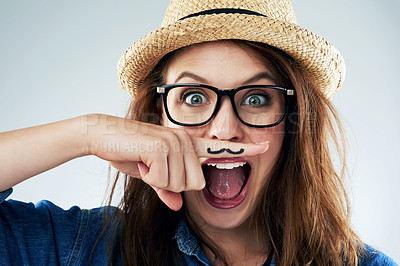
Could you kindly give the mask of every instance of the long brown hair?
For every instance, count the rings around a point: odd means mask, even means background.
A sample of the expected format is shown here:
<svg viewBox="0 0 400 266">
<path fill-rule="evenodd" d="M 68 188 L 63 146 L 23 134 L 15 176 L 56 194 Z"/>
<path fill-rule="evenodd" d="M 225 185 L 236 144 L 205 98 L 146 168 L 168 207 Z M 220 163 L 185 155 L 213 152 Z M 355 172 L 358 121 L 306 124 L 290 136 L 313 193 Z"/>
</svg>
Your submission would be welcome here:
<svg viewBox="0 0 400 266">
<path fill-rule="evenodd" d="M 289 111 L 285 123 L 285 135 L 281 151 L 268 180 L 264 186 L 255 210 L 249 219 L 251 230 L 255 230 L 265 243 L 265 255 L 270 254 L 275 257 L 277 265 L 339 265 L 343 264 L 356 265 L 363 248 L 362 243 L 350 226 L 350 218 L 348 200 L 343 181 L 346 171 L 343 130 L 336 111 L 332 104 L 315 85 L 312 78 L 305 73 L 300 65 L 285 53 L 275 48 L 262 44 L 245 41 L 230 40 L 240 46 L 254 51 L 281 79 L 282 84 L 296 90 L 296 97 L 289 102 Z M 179 219 L 186 219 L 187 223 L 201 245 L 207 246 L 215 255 L 215 259 L 227 264 L 224 256 L 217 246 L 201 232 L 183 208 L 177 212 L 171 210 L 162 203 L 153 189 L 140 180 L 118 173 L 110 197 L 110 203 L 113 196 L 115 187 L 119 179 L 124 178 L 124 194 L 119 207 L 122 212 L 115 212 L 114 223 L 119 225 L 118 230 L 120 245 L 123 249 L 123 260 L 126 265 L 164 265 L 177 263 L 176 243 L 173 239 Z M 160 113 L 157 107 L 158 101 L 154 88 L 162 84 L 167 67 L 176 50 L 164 57 L 137 91 L 136 99 L 131 103 L 126 118 L 156 124 L 160 123 Z M 339 169 L 335 169 L 331 152 L 335 152 L 341 164 Z"/>
</svg>

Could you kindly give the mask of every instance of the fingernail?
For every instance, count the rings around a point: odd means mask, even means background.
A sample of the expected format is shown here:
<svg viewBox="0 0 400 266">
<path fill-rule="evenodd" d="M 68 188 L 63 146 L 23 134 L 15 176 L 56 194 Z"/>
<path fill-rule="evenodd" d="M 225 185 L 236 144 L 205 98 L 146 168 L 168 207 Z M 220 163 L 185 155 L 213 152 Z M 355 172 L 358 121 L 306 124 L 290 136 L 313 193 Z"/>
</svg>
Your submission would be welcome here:
<svg viewBox="0 0 400 266">
<path fill-rule="evenodd" d="M 203 162 L 207 160 L 207 158 L 203 157 L 199 157 L 199 161 L 201 165 Z"/>
<path fill-rule="evenodd" d="M 263 152 L 263 153 L 267 151 L 269 148 L 269 141 L 264 141 L 266 142 L 261 142 L 255 143 L 258 145 L 265 146 L 265 148 Z"/>
</svg>

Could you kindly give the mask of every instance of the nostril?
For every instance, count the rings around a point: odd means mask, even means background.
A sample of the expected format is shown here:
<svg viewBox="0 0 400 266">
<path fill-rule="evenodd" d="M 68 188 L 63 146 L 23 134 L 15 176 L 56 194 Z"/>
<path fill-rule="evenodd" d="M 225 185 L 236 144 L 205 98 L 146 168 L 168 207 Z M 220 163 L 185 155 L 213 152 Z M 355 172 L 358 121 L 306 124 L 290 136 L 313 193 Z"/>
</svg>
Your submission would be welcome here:
<svg viewBox="0 0 400 266">
<path fill-rule="evenodd" d="M 236 136 L 231 138 L 223 138 L 216 136 L 212 136 L 212 139 L 216 140 L 225 141 L 236 142 L 240 142 L 240 139 L 237 137 Z"/>
</svg>

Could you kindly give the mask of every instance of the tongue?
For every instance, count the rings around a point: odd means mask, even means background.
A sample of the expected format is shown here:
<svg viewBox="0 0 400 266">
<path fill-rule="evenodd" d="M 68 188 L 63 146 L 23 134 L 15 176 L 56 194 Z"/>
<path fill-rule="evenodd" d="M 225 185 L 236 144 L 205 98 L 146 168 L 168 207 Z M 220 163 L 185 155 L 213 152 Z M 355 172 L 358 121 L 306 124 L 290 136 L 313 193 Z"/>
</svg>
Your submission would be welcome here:
<svg viewBox="0 0 400 266">
<path fill-rule="evenodd" d="M 215 197 L 226 200 L 235 198 L 241 191 L 243 185 L 245 180 L 245 174 L 244 167 L 238 167 L 231 169 L 218 169 L 215 167 L 207 167 L 206 177 L 207 183 L 206 185 L 209 192 Z"/>
</svg>

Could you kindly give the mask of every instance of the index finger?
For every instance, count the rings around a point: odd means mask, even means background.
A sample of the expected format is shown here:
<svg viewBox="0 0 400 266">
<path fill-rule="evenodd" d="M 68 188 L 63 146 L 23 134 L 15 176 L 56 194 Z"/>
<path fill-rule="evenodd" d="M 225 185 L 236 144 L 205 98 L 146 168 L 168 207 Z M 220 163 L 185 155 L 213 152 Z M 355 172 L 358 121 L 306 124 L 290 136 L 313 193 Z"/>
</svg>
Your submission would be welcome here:
<svg viewBox="0 0 400 266">
<path fill-rule="evenodd" d="M 198 156 L 199 157 L 218 158 L 222 158 L 244 156 L 251 156 L 263 153 L 268 150 L 269 146 L 269 141 L 261 143 L 241 143 L 235 142 L 214 140 L 196 137 L 192 137 L 193 142 L 193 146 Z"/>
</svg>

